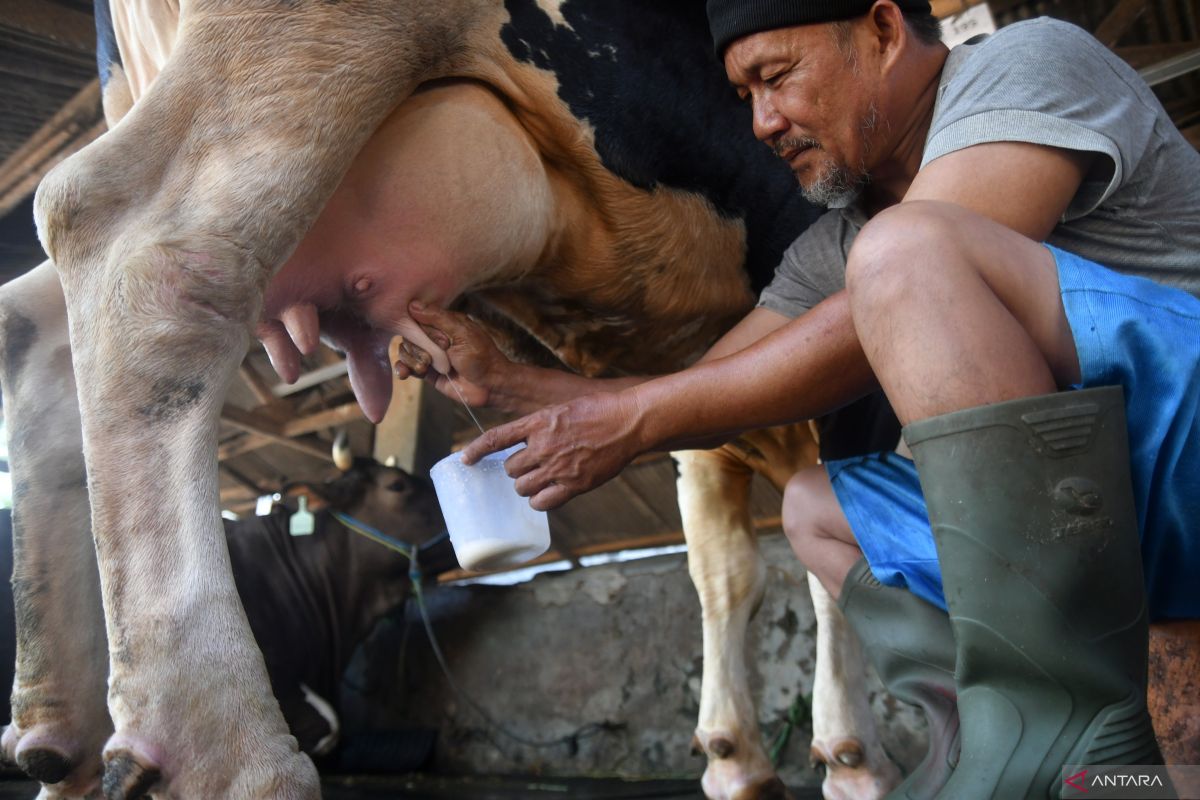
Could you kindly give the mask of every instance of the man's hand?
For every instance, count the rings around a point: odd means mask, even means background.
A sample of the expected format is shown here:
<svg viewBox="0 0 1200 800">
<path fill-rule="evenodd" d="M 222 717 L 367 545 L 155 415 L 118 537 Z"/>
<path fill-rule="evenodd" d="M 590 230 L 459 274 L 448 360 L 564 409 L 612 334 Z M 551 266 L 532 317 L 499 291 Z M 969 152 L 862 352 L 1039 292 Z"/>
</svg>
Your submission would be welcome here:
<svg viewBox="0 0 1200 800">
<path fill-rule="evenodd" d="M 637 388 L 630 391 L 586 395 L 565 404 L 548 407 L 510 423 L 493 429 L 476 439 L 463 453 L 463 463 L 472 464 L 489 453 L 496 452 L 523 441 L 528 445 L 505 461 L 506 472 L 516 480 L 516 492 L 530 499 L 530 505 L 537 510 L 552 509 L 612 478 L 637 455 L 647 449 L 639 437 Z"/>
<path fill-rule="evenodd" d="M 431 358 L 424 350 L 407 341 L 401 342 L 394 368 L 397 377 L 404 378 L 414 376 L 426 379 L 441 393 L 456 401 L 460 399 L 454 385 L 462 392 L 462 397 L 469 406 L 487 406 L 492 400 L 492 395 L 505 370 L 511 370 L 514 366 L 497 348 L 485 330 L 465 315 L 413 302 L 409 308 L 410 314 L 423 328 L 433 341 L 446 352 L 452 368 L 449 377 L 431 369 Z"/>
</svg>

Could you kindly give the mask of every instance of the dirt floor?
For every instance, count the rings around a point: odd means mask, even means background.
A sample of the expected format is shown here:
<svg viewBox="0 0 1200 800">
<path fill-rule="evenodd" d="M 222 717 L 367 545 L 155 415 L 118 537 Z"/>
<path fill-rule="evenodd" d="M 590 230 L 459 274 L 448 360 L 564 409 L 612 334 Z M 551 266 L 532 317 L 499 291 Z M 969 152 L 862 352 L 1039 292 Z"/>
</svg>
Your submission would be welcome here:
<svg viewBox="0 0 1200 800">
<path fill-rule="evenodd" d="M 536 800 L 543 798 L 568 798 L 572 800 L 704 800 L 696 781 L 638 781 L 537 778 L 448 778 L 424 775 L 396 777 L 327 777 L 324 781 L 323 800 L 381 800 L 386 797 L 407 800 Z M 32 800 L 37 794 L 36 783 L 18 780 L 0 780 L 0 800 Z M 819 790 L 793 790 L 794 800 L 819 800 Z"/>
</svg>

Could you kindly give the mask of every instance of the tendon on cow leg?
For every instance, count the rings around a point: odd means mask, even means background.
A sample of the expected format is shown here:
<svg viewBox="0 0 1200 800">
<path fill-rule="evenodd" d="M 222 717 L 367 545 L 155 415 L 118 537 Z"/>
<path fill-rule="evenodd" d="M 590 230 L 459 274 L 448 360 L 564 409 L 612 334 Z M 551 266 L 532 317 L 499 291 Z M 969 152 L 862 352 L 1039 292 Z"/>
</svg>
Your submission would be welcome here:
<svg viewBox="0 0 1200 800">
<path fill-rule="evenodd" d="M 5 420 L 9 434 L 9 461 L 14 483 L 14 559 L 13 586 L 17 642 L 16 673 L 11 703 L 12 721 L 3 735 L 3 754 L 33 778 L 55 786 L 45 797 L 79 797 L 99 787 L 100 749 L 113 728 L 104 701 L 107 671 L 107 650 L 94 548 L 90 534 L 89 509 L 78 412 L 67 333 L 66 310 L 58 275 L 48 262 L 0 288 L 0 335 L 4 360 L 0 368 Z"/>
</svg>

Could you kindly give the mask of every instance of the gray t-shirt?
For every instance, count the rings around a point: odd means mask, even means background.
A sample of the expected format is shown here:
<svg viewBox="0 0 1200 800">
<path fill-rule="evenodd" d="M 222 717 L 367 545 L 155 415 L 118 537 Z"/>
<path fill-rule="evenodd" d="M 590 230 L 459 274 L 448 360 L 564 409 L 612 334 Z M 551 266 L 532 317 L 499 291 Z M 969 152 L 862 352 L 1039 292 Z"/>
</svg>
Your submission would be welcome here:
<svg viewBox="0 0 1200 800">
<path fill-rule="evenodd" d="M 1138 275 L 1200 295 L 1200 155 L 1181 136 L 1153 94 L 1136 72 L 1081 28 L 1057 20 L 1042 18 L 1011 24 L 978 43 L 960 45 L 951 51 L 943 71 L 921 166 L 954 151 L 985 142 L 1022 141 L 1100 154 L 1059 224 L 1047 238 L 1048 243 L 1121 272 Z M 828 211 L 788 248 L 772 282 L 761 294 L 759 305 L 793 318 L 843 288 L 846 258 L 854 236 L 867 220 L 858 206 Z"/>
</svg>

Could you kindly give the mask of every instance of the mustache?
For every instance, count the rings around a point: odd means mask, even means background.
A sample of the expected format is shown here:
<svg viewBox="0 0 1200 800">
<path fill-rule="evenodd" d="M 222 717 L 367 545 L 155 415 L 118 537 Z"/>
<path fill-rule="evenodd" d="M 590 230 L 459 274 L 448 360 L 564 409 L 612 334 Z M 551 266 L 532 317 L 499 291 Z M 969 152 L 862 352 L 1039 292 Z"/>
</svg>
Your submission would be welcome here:
<svg viewBox="0 0 1200 800">
<path fill-rule="evenodd" d="M 776 156 L 782 158 L 788 153 L 810 148 L 823 149 L 822 145 L 817 139 L 810 137 L 786 137 L 773 142 L 770 146 Z"/>
</svg>

